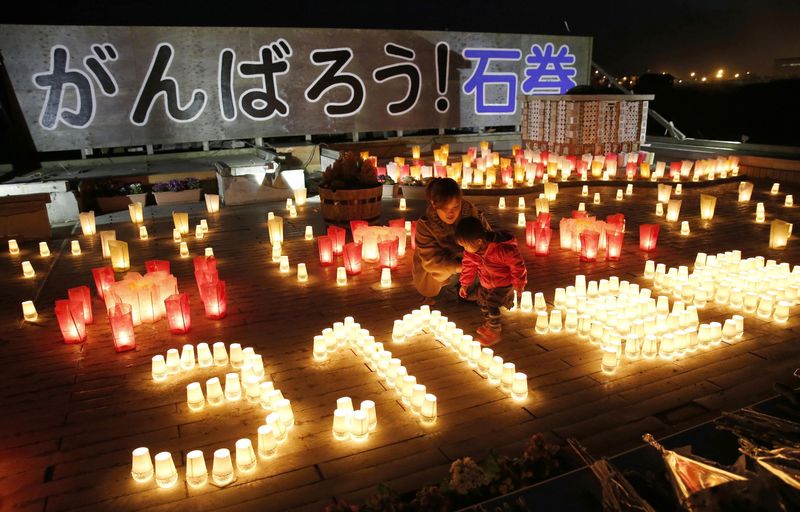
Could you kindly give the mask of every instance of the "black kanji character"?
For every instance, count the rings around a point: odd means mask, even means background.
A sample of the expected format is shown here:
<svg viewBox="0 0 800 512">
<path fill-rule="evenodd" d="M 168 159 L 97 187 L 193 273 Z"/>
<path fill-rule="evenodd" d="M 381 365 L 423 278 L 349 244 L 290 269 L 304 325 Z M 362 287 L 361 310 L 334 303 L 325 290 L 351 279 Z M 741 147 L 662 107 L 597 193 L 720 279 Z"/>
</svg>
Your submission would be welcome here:
<svg viewBox="0 0 800 512">
<path fill-rule="evenodd" d="M 324 109 L 326 114 L 331 117 L 340 117 L 353 115 L 359 112 L 363 106 L 366 96 L 364 83 L 357 75 L 350 73 L 339 73 L 353 58 L 352 48 L 333 48 L 331 49 L 317 50 L 311 52 L 310 59 L 314 64 L 321 65 L 325 63 L 330 63 L 325 70 L 305 92 L 305 96 L 308 101 L 316 102 L 330 89 L 341 86 L 349 88 L 351 92 L 350 100 L 340 103 L 328 102 Z"/>
<path fill-rule="evenodd" d="M 416 104 L 419 98 L 421 81 L 421 76 L 419 68 L 416 64 L 410 62 L 408 63 L 399 63 L 386 66 L 376 69 L 373 74 L 373 77 L 376 82 L 380 83 L 393 78 L 404 77 L 408 79 L 409 85 L 407 94 L 402 100 L 387 104 L 387 112 L 392 115 L 401 115 L 411 110 Z M 415 54 L 413 50 L 391 43 L 384 45 L 384 51 L 386 55 L 400 58 L 409 61 L 413 61 Z"/>
<path fill-rule="evenodd" d="M 164 96 L 167 115 L 175 122 L 190 122 L 200 116 L 204 109 L 207 98 L 206 92 L 201 89 L 195 89 L 190 100 L 184 106 L 180 105 L 179 85 L 175 79 L 165 76 L 171 64 L 174 54 L 174 49 L 170 43 L 161 43 L 157 48 L 146 78 L 138 95 L 130 116 L 131 121 L 135 124 L 141 126 L 147 123 L 151 111 L 156 99 L 160 96 Z"/>
</svg>

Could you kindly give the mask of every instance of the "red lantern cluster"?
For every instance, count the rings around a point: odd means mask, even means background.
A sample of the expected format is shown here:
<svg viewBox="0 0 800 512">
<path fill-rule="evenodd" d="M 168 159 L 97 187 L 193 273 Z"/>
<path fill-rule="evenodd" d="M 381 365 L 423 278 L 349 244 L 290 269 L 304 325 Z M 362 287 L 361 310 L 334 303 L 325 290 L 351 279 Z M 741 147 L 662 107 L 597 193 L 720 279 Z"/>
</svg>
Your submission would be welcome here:
<svg viewBox="0 0 800 512">
<path fill-rule="evenodd" d="M 105 295 L 115 281 L 115 274 L 112 266 L 104 266 L 106 267 L 93 268 L 92 272 L 97 292 L 101 299 L 105 299 Z"/>
<path fill-rule="evenodd" d="M 398 251 L 399 241 L 396 237 L 391 240 L 378 242 L 380 262 L 382 268 L 386 268 L 395 269 L 398 264 Z"/>
<path fill-rule="evenodd" d="M 145 262 L 145 266 L 147 273 L 163 271 L 170 274 L 170 262 L 167 260 L 150 260 Z"/>
<path fill-rule="evenodd" d="M 196 281 L 201 299 L 204 305 L 206 317 L 210 319 L 221 319 L 225 317 L 227 312 L 226 293 L 225 282 L 219 279 L 216 263 L 216 259 L 212 256 L 199 256 L 194 258 L 195 272 Z"/>
<path fill-rule="evenodd" d="M 70 301 L 74 301 L 81 304 L 82 311 L 85 324 L 88 325 L 93 324 L 93 314 L 90 290 L 88 286 L 81 286 L 77 287 L 71 288 L 68 291 L 68 297 Z"/>
</svg>

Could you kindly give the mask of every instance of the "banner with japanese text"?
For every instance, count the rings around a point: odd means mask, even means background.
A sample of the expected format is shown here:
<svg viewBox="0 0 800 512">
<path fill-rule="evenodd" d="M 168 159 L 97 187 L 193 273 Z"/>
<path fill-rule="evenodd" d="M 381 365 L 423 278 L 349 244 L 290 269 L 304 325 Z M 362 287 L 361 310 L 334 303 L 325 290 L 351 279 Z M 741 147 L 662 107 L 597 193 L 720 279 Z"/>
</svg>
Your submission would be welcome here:
<svg viewBox="0 0 800 512">
<path fill-rule="evenodd" d="M 0 47 L 10 79 L 38 150 L 47 151 L 309 134 L 519 125 L 522 95 L 562 94 L 575 86 L 589 83 L 592 41 L 590 37 L 386 30 L 264 28 L 27 26 L 0 24 Z"/>
</svg>

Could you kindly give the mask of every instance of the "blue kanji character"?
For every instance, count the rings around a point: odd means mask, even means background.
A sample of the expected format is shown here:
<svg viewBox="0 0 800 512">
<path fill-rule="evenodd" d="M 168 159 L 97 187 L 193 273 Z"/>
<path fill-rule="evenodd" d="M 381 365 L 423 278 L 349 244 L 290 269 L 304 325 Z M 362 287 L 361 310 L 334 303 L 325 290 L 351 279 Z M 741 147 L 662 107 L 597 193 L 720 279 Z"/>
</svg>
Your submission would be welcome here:
<svg viewBox="0 0 800 512">
<path fill-rule="evenodd" d="M 571 88 L 577 85 L 573 78 L 576 74 L 575 64 L 575 56 L 570 53 L 567 45 L 561 45 L 558 52 L 554 54 L 554 44 L 546 43 L 544 49 L 537 44 L 532 45 L 530 54 L 526 57 L 525 61 L 528 66 L 525 70 L 526 77 L 521 87 L 524 94 L 564 94 Z"/>
<path fill-rule="evenodd" d="M 518 61 L 523 53 L 517 49 L 468 48 L 463 50 L 462 54 L 465 59 L 478 60 L 472 75 L 464 84 L 463 91 L 467 94 L 475 94 L 475 113 L 481 115 L 506 114 L 513 114 L 516 110 L 516 97 L 518 78 L 516 72 L 486 72 L 491 60 Z M 506 98 L 504 103 L 487 103 L 485 89 L 486 84 L 498 84 L 507 86 Z"/>
</svg>

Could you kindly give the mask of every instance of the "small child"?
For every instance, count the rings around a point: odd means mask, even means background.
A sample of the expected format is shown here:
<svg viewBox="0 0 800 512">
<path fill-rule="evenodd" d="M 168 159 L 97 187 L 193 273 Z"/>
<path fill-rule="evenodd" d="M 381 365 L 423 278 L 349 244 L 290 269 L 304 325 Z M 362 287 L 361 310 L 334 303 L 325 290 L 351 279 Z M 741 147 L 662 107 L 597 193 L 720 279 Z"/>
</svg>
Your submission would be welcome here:
<svg viewBox="0 0 800 512">
<path fill-rule="evenodd" d="M 458 222 L 455 232 L 455 239 L 465 250 L 462 262 L 462 269 L 459 295 L 464 299 L 467 295 L 468 287 L 473 283 L 477 274 L 480 284 L 477 301 L 485 318 L 485 324 L 476 330 L 483 345 L 490 346 L 499 341 L 501 332 L 501 316 L 499 307 L 503 306 L 510 307 L 513 302 L 513 291 L 520 296 L 527 283 L 527 270 L 515 237 L 508 232 L 486 230 L 478 218 L 466 217 Z"/>
</svg>

